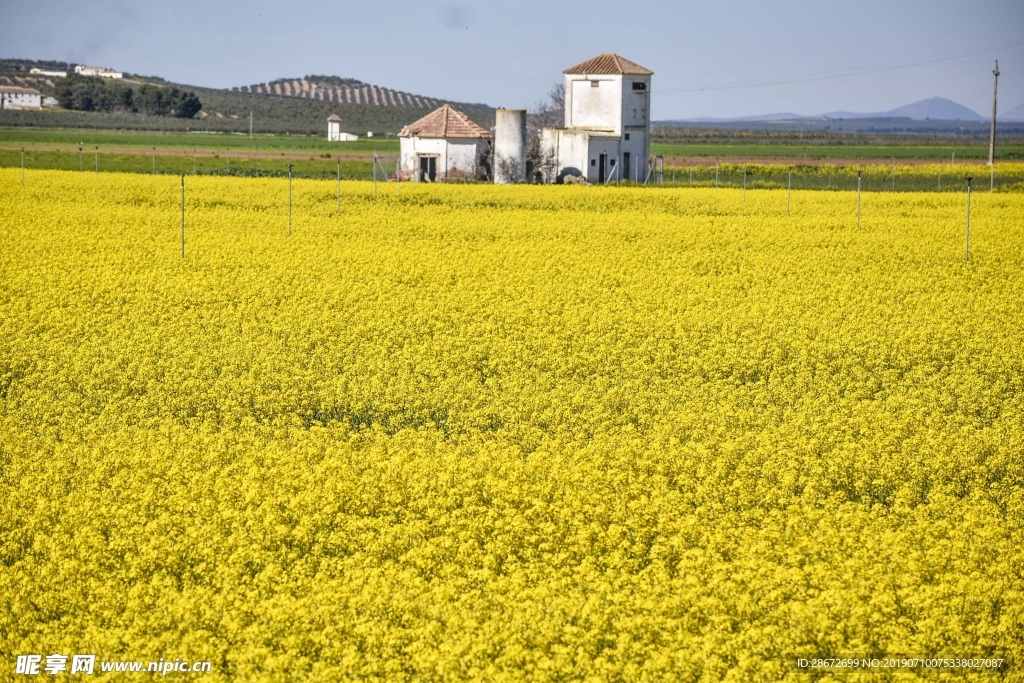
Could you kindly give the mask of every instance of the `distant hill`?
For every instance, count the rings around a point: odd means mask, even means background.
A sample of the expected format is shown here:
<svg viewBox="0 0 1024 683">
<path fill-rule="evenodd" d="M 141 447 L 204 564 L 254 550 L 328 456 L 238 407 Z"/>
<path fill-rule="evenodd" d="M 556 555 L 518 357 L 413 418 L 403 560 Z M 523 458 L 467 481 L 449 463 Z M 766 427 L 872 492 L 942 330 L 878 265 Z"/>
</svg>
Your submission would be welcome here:
<svg viewBox="0 0 1024 683">
<path fill-rule="evenodd" d="M 898 118 L 908 118 L 918 120 L 932 119 L 950 121 L 982 121 L 986 119 L 969 108 L 947 99 L 940 97 L 928 98 L 884 112 L 868 113 L 857 113 L 842 111 L 823 114 L 813 118 L 850 119 L 854 118 L 867 119 Z"/>
<path fill-rule="evenodd" d="M 733 130 L 821 131 L 839 133 L 922 134 L 983 136 L 989 132 L 989 120 L 968 108 L 945 98 L 934 97 L 883 112 L 865 113 L 838 111 L 812 116 L 805 116 L 788 113 L 729 118 L 657 121 L 656 125 L 668 128 L 717 128 Z M 999 116 L 999 120 L 1008 124 L 999 129 L 1000 136 L 1024 134 L 1024 125 L 1024 105 Z"/>
<path fill-rule="evenodd" d="M 1004 113 L 1000 112 L 997 112 L 997 122 L 1024 122 L 1024 104 L 1022 104 Z"/>
<path fill-rule="evenodd" d="M 255 132 L 326 135 L 326 119 L 331 114 L 339 114 L 344 131 L 364 135 L 369 131 L 379 134 L 392 134 L 445 103 L 442 99 L 399 91 L 365 83 L 356 79 L 327 75 L 308 75 L 302 78 L 278 79 L 265 83 L 222 89 L 175 83 L 158 76 L 143 76 L 125 71 L 125 83 L 175 86 L 195 91 L 204 105 L 196 120 L 161 120 L 136 114 L 118 113 L 47 111 L 0 111 L 0 125 L 31 125 L 152 130 L 188 130 L 201 129 L 226 132 L 248 132 L 250 112 Z M 32 68 L 73 71 L 75 64 L 51 61 L 0 59 L 0 85 L 34 88 L 52 96 L 57 78 L 30 74 Z M 486 104 L 450 102 L 480 125 L 488 128 L 494 124 L 494 109 Z"/>
<path fill-rule="evenodd" d="M 817 121 L 825 119 L 902 119 L 983 122 L 985 118 L 968 108 L 945 98 L 933 97 L 883 112 L 863 113 L 844 111 L 836 111 L 810 116 L 801 115 L 789 112 L 729 118 L 698 118 L 685 120 L 692 123 L 737 122 L 774 122 Z"/>
<path fill-rule="evenodd" d="M 425 109 L 435 109 L 444 104 L 444 100 L 422 96 L 364 83 L 358 80 L 329 76 L 308 75 L 301 79 L 279 79 L 265 83 L 232 88 L 229 90 L 242 94 L 262 94 L 350 104 L 369 104 L 375 106 Z M 488 106 L 483 104 L 451 103 L 457 108 L 475 109 Z"/>
</svg>

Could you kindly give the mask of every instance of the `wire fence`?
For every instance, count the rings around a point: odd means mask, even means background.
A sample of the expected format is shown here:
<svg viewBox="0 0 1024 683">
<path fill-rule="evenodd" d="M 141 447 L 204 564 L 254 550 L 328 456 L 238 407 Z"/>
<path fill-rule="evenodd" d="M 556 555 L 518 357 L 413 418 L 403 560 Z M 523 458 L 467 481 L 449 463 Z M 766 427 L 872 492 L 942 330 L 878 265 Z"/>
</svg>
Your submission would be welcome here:
<svg viewBox="0 0 1024 683">
<path fill-rule="evenodd" d="M 24 149 L 20 150 L 0 149 L 0 167 L 14 167 L 22 165 L 28 169 L 77 171 L 86 172 L 113 172 L 182 175 L 206 175 L 248 177 L 287 177 L 291 165 L 293 177 L 334 179 L 340 171 L 345 179 L 374 179 L 373 155 L 347 156 L 324 154 L 303 155 L 272 153 L 262 155 L 249 152 L 241 154 L 228 151 L 212 152 L 208 150 L 137 150 L 130 153 L 83 147 L 81 151 Z M 396 165 L 397 155 L 380 155 L 382 166 L 393 173 Z"/>
<path fill-rule="evenodd" d="M 865 192 L 962 192 L 966 176 L 973 176 L 977 191 L 1024 191 L 1024 163 L 1006 162 L 993 165 L 965 163 L 889 164 L 746 164 L 728 163 L 708 164 L 705 158 L 694 163 L 670 166 L 649 175 L 644 183 L 611 181 L 617 185 L 642 184 L 669 187 L 681 187 L 855 191 L 859 188 Z M 288 177 L 290 167 L 293 177 L 356 180 L 385 179 L 397 172 L 398 158 L 396 153 L 379 154 L 376 177 L 372 155 L 293 154 L 212 152 L 208 150 L 140 150 L 128 152 L 84 148 L 77 150 L 0 149 L 0 166 L 92 172 L 113 172 L 251 177 Z M 439 180 L 466 180 L 465 174 L 439 174 Z"/>
<path fill-rule="evenodd" d="M 865 192 L 943 192 L 962 191 L 968 176 L 973 176 L 976 188 L 997 191 L 1024 191 L 1024 164 L 1010 163 L 992 167 L 978 164 L 856 165 L 785 165 L 731 164 L 678 166 L 667 168 L 659 179 L 661 184 L 676 187 L 719 187 L 757 189 L 774 189 L 855 191 L 859 188 Z"/>
</svg>

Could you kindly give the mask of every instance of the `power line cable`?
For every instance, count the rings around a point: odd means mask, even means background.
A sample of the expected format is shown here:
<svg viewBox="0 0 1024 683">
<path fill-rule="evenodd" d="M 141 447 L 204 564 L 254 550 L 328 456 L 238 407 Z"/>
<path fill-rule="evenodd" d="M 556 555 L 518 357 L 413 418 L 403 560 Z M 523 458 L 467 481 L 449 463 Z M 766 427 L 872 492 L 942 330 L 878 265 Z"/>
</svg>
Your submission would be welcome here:
<svg viewBox="0 0 1024 683">
<path fill-rule="evenodd" d="M 744 81 L 677 88 L 658 89 L 658 95 L 669 94 L 749 88 L 810 82 L 871 74 L 962 59 L 966 57 L 988 54 L 1002 50 L 1024 45 L 1024 40 L 992 47 L 958 53 L 933 58 L 868 67 L 841 70 L 825 74 L 802 76 L 783 77 L 772 79 Z"/>
</svg>

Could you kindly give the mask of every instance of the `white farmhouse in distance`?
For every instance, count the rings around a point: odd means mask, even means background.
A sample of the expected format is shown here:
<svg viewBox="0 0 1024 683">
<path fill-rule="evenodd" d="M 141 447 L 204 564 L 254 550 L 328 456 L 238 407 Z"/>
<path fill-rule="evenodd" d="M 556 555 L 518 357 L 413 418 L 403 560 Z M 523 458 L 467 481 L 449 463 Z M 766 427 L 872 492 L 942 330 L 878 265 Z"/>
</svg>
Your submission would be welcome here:
<svg viewBox="0 0 1024 683">
<path fill-rule="evenodd" d="M 119 79 L 123 78 L 123 73 L 104 67 L 96 66 L 75 65 L 75 73 L 84 76 L 95 76 L 107 78 Z"/>
<path fill-rule="evenodd" d="M 37 68 L 33 68 L 30 70 L 30 74 L 39 76 L 58 77 L 62 78 L 67 76 L 67 71 L 45 70 Z"/>
<path fill-rule="evenodd" d="M 472 121 L 463 113 L 447 104 L 399 131 L 400 145 L 400 172 L 402 176 L 414 181 L 433 182 L 439 180 L 471 178 L 479 178 L 484 174 L 483 158 L 490 146 L 491 133 Z"/>
<path fill-rule="evenodd" d="M 334 142 L 341 141 L 353 141 L 358 140 L 358 136 L 353 134 L 341 132 L 341 118 L 336 114 L 332 113 L 327 120 L 328 129 L 327 136 L 328 141 Z"/>
<path fill-rule="evenodd" d="M 605 53 L 565 70 L 565 128 L 543 129 L 541 142 L 544 159 L 542 170 L 548 182 L 562 182 L 568 176 L 575 176 L 591 183 L 603 183 L 615 180 L 645 180 L 648 173 L 651 127 L 650 94 L 652 71 L 613 53 Z"/>
<path fill-rule="evenodd" d="M 4 86 L 0 86 L 0 109 L 14 109 L 41 108 L 43 102 L 41 93 L 38 90 L 27 88 Z"/>
</svg>

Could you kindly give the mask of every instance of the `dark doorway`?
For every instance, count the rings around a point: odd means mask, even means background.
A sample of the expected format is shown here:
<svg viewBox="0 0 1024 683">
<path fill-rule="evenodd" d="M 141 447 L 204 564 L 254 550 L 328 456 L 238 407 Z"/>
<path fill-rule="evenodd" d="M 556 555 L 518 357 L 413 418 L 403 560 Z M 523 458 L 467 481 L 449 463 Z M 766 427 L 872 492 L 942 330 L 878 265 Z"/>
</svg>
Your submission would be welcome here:
<svg viewBox="0 0 1024 683">
<path fill-rule="evenodd" d="M 434 182 L 436 179 L 437 156 L 419 156 L 420 167 L 419 180 L 422 181 Z"/>
<path fill-rule="evenodd" d="M 624 167 L 622 173 L 623 180 L 630 180 L 630 159 L 631 157 L 629 152 L 625 152 L 623 155 L 623 163 Z"/>
<path fill-rule="evenodd" d="M 607 163 L 608 155 L 603 153 L 599 155 L 598 166 L 599 164 L 599 182 L 603 184 L 606 180 L 606 175 Z"/>
</svg>

